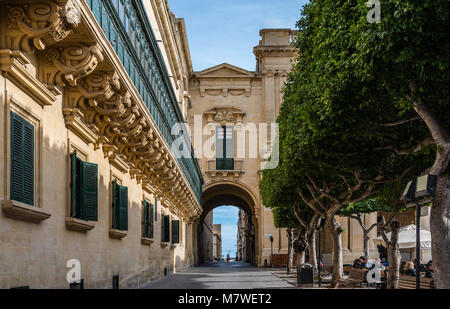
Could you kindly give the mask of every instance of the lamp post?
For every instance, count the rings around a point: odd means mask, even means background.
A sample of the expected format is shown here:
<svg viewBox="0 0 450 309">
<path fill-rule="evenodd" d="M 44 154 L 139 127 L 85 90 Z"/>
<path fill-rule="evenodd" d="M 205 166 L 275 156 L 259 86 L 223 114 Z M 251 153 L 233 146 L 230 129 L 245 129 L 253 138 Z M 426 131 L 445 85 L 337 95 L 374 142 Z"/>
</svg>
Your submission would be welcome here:
<svg viewBox="0 0 450 309">
<path fill-rule="evenodd" d="M 407 204 L 406 207 L 414 207 L 415 205 L 416 211 L 416 279 L 416 289 L 420 289 L 420 263 L 421 259 L 420 244 L 420 228 L 421 206 L 427 203 L 431 202 L 435 194 L 437 179 L 437 175 L 431 175 L 427 174 L 419 177 L 409 182 L 406 187 L 401 199 L 408 203 Z"/>
<path fill-rule="evenodd" d="M 273 268 L 273 261 L 274 263 L 273 258 L 273 239 L 274 241 L 272 234 L 269 239 L 270 239 L 271 245 L 271 268 Z"/>
</svg>

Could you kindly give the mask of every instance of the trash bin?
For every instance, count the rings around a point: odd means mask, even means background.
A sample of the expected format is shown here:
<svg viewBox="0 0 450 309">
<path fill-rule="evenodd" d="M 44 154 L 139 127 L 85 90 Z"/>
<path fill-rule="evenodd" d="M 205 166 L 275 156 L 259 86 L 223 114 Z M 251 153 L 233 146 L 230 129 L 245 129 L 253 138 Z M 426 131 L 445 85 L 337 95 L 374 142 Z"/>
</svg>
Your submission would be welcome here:
<svg viewBox="0 0 450 309">
<path fill-rule="evenodd" d="M 310 287 L 314 286 L 314 270 L 311 264 L 300 264 L 302 265 L 298 266 L 297 273 L 297 285 L 303 287 Z"/>
</svg>

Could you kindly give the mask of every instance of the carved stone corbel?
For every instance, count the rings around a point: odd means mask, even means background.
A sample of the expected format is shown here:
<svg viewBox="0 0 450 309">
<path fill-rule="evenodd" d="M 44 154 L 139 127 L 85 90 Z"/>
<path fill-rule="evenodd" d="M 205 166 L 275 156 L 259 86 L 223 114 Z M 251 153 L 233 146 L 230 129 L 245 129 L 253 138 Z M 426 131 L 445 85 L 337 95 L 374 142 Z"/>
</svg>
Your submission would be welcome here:
<svg viewBox="0 0 450 309">
<path fill-rule="evenodd" d="M 45 52 L 45 59 L 46 63 L 43 67 L 43 81 L 48 84 L 51 85 L 57 84 L 63 87 L 69 85 L 76 87 L 79 80 L 91 74 L 96 68 L 98 64 L 104 60 L 103 54 L 97 45 L 89 46 L 80 43 L 66 48 L 54 48 L 50 49 Z"/>
<path fill-rule="evenodd" d="M 45 0 L 41 0 L 37 2 L 18 4 L 7 4 L 7 9 L 8 27 L 6 35 L 6 47 L 13 50 L 22 50 L 31 54 L 35 49 L 43 50 L 67 37 L 72 30 L 77 27 L 80 21 L 79 13 L 72 2 L 61 0 L 57 1 Z"/>
</svg>

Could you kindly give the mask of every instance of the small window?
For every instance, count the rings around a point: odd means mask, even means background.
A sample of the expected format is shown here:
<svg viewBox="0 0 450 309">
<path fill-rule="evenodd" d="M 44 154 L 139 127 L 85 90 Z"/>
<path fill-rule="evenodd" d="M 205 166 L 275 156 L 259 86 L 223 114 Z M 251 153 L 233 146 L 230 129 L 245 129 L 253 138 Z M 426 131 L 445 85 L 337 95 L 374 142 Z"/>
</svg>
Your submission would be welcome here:
<svg viewBox="0 0 450 309">
<path fill-rule="evenodd" d="M 166 215 L 165 214 L 162 218 L 162 242 L 169 243 L 171 239 L 170 238 L 170 216 Z"/>
<path fill-rule="evenodd" d="M 113 195 L 112 216 L 113 214 L 112 225 L 113 229 L 122 230 L 124 231 L 128 230 L 128 188 L 124 186 L 119 185 L 115 179 L 112 184 L 113 186 Z"/>
<path fill-rule="evenodd" d="M 180 242 L 180 221 L 178 220 L 172 220 L 172 244 L 179 244 Z"/>
<path fill-rule="evenodd" d="M 153 226 L 153 221 L 154 216 L 153 211 L 153 204 L 152 204 L 145 200 L 144 202 L 143 217 L 143 237 L 148 238 L 153 238 L 154 229 Z"/>
<path fill-rule="evenodd" d="M 30 205 L 34 207 L 34 126 L 17 114 L 11 111 L 11 158 L 10 191 L 10 199 Z"/>
<path fill-rule="evenodd" d="M 85 162 L 78 158 L 75 150 L 71 157 L 71 217 L 89 221 L 98 221 L 98 165 L 93 163 Z"/>
</svg>

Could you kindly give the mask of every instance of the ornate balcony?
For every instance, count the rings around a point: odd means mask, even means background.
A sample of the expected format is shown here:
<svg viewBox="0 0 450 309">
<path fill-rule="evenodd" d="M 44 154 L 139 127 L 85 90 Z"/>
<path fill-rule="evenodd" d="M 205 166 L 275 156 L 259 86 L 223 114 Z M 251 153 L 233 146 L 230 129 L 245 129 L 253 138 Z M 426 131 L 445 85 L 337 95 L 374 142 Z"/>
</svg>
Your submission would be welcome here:
<svg viewBox="0 0 450 309">
<path fill-rule="evenodd" d="M 243 169 L 243 160 L 227 159 L 217 159 L 215 160 L 208 160 L 207 165 L 206 174 L 212 179 L 232 177 L 233 178 L 238 178 L 242 176 L 245 172 Z"/>
<path fill-rule="evenodd" d="M 15 83 L 18 87 L 34 89 L 33 95 L 44 98 L 42 106 L 51 105 L 58 95 L 64 94 L 63 114 L 67 128 L 75 133 L 87 143 L 93 144 L 96 149 L 102 149 L 106 158 L 151 191 L 167 200 L 172 212 L 189 220 L 195 220 L 201 213 L 201 193 L 203 181 L 198 163 L 195 159 L 186 159 L 171 151 L 172 142 L 178 137 L 171 134 L 173 124 L 184 122 L 176 100 L 163 59 L 141 1 L 103 0 L 70 1 L 66 0 L 0 1 L 1 15 L 8 19 L 8 26 L 0 43 L 0 69 L 7 73 L 13 70 Z M 43 62 L 35 76 L 19 73 L 26 70 L 26 61 L 23 61 L 22 53 L 34 54 Z"/>
</svg>

